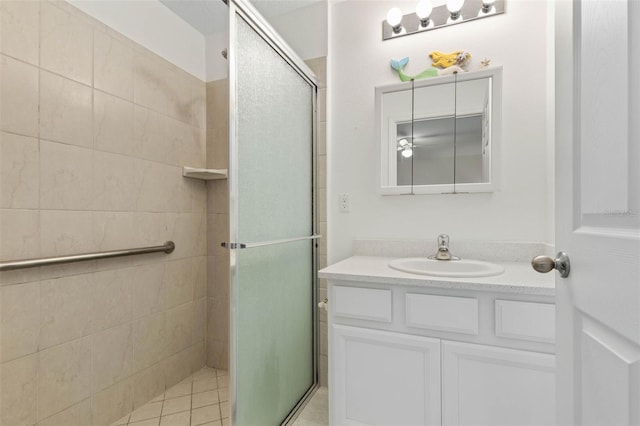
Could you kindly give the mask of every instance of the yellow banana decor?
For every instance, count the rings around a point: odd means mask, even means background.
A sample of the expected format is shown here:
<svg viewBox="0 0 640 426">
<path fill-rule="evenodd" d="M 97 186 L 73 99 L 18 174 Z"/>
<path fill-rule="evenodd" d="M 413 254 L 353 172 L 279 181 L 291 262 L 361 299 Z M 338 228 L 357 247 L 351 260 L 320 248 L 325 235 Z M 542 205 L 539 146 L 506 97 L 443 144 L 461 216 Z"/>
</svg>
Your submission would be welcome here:
<svg viewBox="0 0 640 426">
<path fill-rule="evenodd" d="M 462 51 L 458 51 L 447 54 L 438 51 L 434 51 L 429 54 L 429 56 L 432 60 L 432 66 L 442 68 L 448 68 L 452 66 L 458 66 L 462 67 L 470 60 L 471 54 L 467 52 Z"/>
</svg>

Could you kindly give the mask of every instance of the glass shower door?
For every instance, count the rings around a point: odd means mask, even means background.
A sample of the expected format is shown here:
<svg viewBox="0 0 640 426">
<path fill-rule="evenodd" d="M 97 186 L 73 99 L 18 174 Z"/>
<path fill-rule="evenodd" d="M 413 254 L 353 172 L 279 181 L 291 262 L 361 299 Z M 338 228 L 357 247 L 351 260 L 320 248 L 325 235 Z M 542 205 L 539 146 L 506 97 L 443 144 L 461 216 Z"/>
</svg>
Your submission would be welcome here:
<svg viewBox="0 0 640 426">
<path fill-rule="evenodd" d="M 314 317 L 315 265 L 314 214 L 314 110 L 316 86 L 306 74 L 304 65 L 290 56 L 251 7 L 243 2 L 230 2 L 230 181 L 231 301 L 231 409 L 233 425 L 280 425 L 316 382 Z"/>
</svg>

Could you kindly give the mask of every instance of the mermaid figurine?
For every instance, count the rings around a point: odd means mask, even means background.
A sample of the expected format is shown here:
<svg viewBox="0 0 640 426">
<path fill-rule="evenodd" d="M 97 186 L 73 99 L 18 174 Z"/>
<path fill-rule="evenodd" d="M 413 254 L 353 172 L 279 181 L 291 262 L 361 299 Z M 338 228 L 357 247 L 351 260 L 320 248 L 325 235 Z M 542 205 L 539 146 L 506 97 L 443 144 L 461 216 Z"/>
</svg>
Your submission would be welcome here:
<svg viewBox="0 0 640 426">
<path fill-rule="evenodd" d="M 432 67 L 428 68 L 424 71 L 414 76 L 407 75 L 404 71 L 404 69 L 408 63 L 409 59 L 410 58 L 406 57 L 398 61 L 394 59 L 390 61 L 392 68 L 397 72 L 400 79 L 402 82 L 425 78 L 451 74 L 458 72 L 465 72 L 462 68 L 456 65 L 450 66 L 444 69 L 440 69 Z"/>
<path fill-rule="evenodd" d="M 432 65 L 434 67 L 438 67 L 443 69 L 448 68 L 454 66 L 464 67 L 471 58 L 471 54 L 467 52 L 461 51 L 457 51 L 447 54 L 438 51 L 434 51 L 429 54 L 429 57 L 433 60 Z"/>
<path fill-rule="evenodd" d="M 437 68 L 429 68 L 419 74 L 414 76 L 410 76 L 405 73 L 404 69 L 408 63 L 409 59 L 410 58 L 406 57 L 398 61 L 391 59 L 391 67 L 396 70 L 401 81 L 409 81 L 429 77 L 434 77 L 439 75 Z"/>
</svg>

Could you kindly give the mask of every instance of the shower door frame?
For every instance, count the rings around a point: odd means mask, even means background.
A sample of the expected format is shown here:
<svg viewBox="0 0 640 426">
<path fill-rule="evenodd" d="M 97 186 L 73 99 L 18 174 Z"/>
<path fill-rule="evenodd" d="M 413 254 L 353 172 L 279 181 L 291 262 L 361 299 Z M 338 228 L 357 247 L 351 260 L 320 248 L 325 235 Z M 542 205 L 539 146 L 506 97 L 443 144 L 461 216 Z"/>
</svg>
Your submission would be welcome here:
<svg viewBox="0 0 640 426">
<path fill-rule="evenodd" d="M 236 110 L 237 106 L 237 78 L 236 53 L 234 47 L 237 43 L 236 36 L 237 32 L 236 15 L 243 19 L 269 46 L 312 87 L 312 153 L 311 160 L 312 179 L 311 196 L 312 234 L 310 238 L 312 245 L 312 300 L 310 300 L 312 317 L 312 365 L 313 379 L 310 387 L 282 422 L 283 426 L 290 423 L 298 416 L 300 410 L 308 401 L 318 387 L 318 351 L 319 347 L 318 332 L 317 296 L 318 282 L 317 272 L 318 268 L 318 245 L 315 239 L 318 229 L 317 198 L 318 194 L 317 97 L 318 86 L 315 74 L 297 55 L 271 26 L 247 0 L 224 0 L 229 9 L 229 44 L 227 60 L 228 64 L 229 98 L 229 166 L 228 175 L 229 197 L 229 235 L 230 273 L 229 277 L 230 289 L 230 342 L 229 361 L 230 387 L 229 391 L 231 425 L 235 426 L 237 418 L 237 390 L 236 386 L 237 372 L 236 368 L 237 344 L 236 325 L 238 324 L 236 306 L 238 294 L 237 250 L 242 248 L 238 243 L 238 171 L 236 165 L 238 161 L 237 126 Z"/>
</svg>

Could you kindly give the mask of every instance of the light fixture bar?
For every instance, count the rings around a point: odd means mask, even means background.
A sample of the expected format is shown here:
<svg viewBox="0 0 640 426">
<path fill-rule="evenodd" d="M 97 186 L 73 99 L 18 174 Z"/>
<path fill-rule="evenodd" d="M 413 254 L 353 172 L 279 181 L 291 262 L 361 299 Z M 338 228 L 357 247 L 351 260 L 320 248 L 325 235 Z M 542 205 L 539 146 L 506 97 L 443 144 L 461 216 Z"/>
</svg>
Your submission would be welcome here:
<svg viewBox="0 0 640 426">
<path fill-rule="evenodd" d="M 446 5 L 437 6 L 433 8 L 429 19 L 430 23 L 428 27 L 421 26 L 421 21 L 416 13 L 407 14 L 402 16 L 401 25 L 403 31 L 394 33 L 393 28 L 384 19 L 382 23 L 382 37 L 383 41 L 408 35 L 419 33 L 475 20 L 505 13 L 505 6 L 506 0 L 495 0 L 492 5 L 491 2 L 480 0 L 466 0 L 460 12 L 460 17 L 453 21 L 450 19 L 451 15 Z"/>
</svg>

